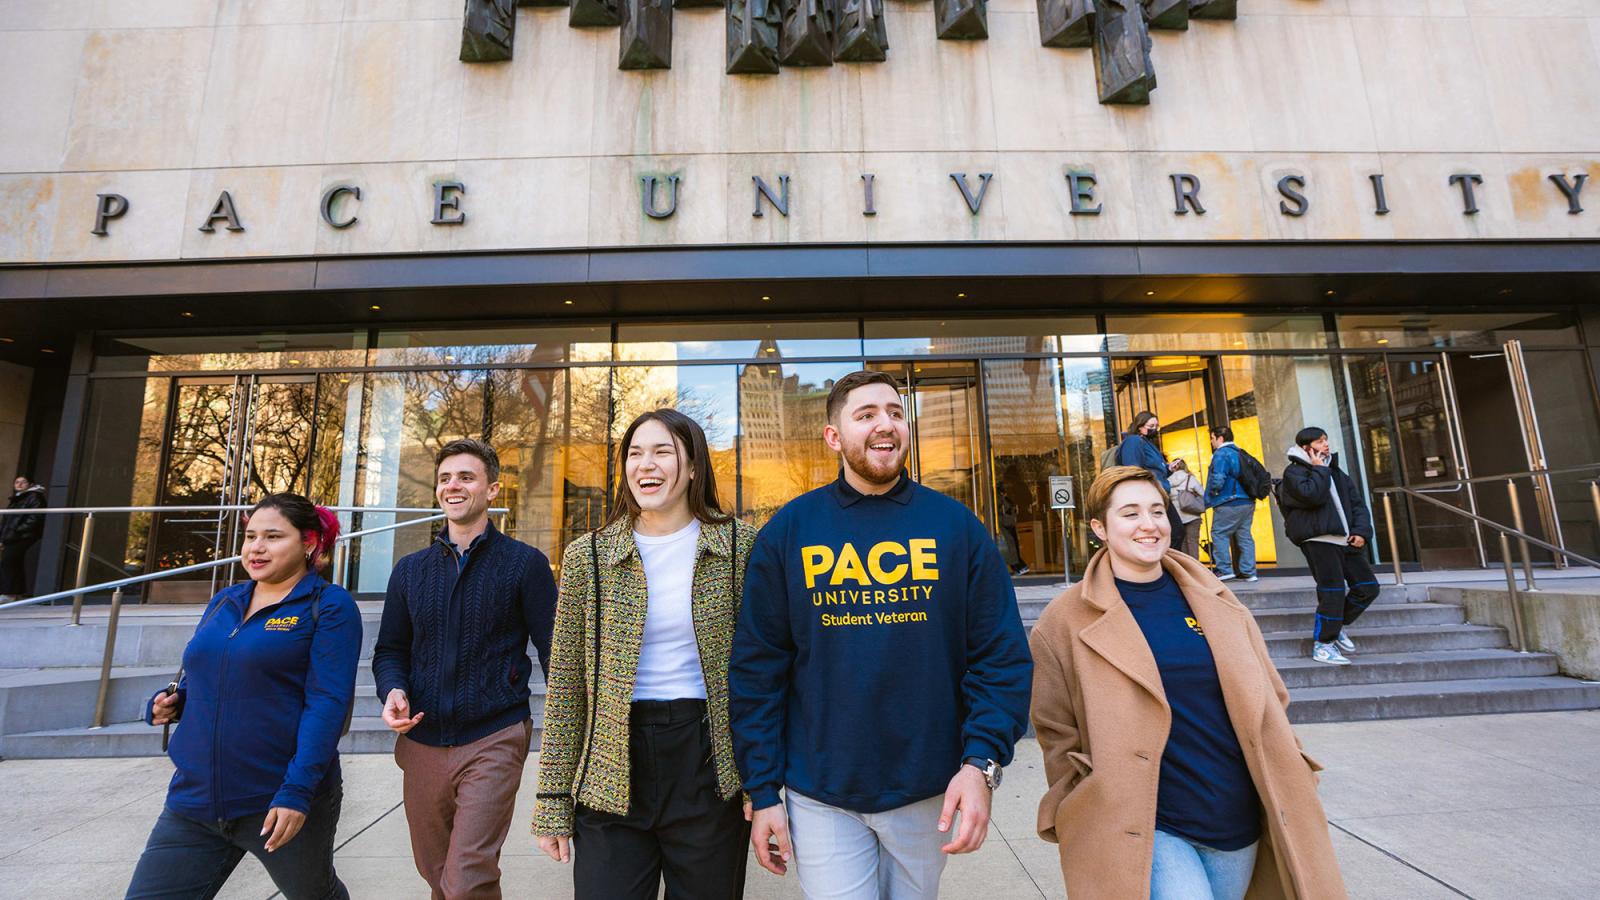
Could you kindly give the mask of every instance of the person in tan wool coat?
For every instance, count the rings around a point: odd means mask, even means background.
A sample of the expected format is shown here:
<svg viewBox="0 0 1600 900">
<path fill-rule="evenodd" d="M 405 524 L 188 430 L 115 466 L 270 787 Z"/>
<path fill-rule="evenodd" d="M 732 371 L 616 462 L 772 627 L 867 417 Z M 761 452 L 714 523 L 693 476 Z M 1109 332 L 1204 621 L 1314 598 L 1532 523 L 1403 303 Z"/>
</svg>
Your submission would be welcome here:
<svg viewBox="0 0 1600 900">
<path fill-rule="evenodd" d="M 1035 663 L 1032 713 L 1049 785 L 1039 807 L 1037 826 L 1041 838 L 1057 844 L 1068 895 L 1075 900 L 1147 898 L 1342 898 L 1346 895 L 1317 789 L 1318 764 L 1304 753 L 1287 719 L 1288 696 L 1250 611 L 1202 564 L 1171 549 L 1166 495 L 1147 470 L 1124 466 L 1105 469 L 1086 492 L 1086 513 L 1105 548 L 1090 560 L 1084 578 L 1050 602 L 1029 638 Z"/>
</svg>

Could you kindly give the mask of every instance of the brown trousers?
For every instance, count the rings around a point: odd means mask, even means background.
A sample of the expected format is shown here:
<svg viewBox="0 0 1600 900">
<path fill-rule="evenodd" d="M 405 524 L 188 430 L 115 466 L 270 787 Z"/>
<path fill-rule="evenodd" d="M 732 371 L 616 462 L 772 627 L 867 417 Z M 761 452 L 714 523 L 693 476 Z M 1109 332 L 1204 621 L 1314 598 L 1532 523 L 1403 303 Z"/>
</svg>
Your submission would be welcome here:
<svg viewBox="0 0 1600 900">
<path fill-rule="evenodd" d="M 506 838 L 531 741 L 532 721 L 523 721 L 461 747 L 431 747 L 402 736 L 395 742 L 395 760 L 403 772 L 403 794 L 414 859 L 418 872 L 429 884 L 434 900 L 497 900 L 501 897 L 499 857 Z"/>
</svg>

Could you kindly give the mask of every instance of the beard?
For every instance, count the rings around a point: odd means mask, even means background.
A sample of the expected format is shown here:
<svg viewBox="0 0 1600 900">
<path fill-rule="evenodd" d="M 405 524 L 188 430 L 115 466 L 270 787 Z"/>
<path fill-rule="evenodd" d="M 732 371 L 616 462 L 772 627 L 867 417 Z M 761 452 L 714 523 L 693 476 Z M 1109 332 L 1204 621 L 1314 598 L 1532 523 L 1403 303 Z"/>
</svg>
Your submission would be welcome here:
<svg viewBox="0 0 1600 900">
<path fill-rule="evenodd" d="M 880 463 L 874 461 L 867 448 L 874 439 L 870 438 L 859 445 L 845 445 L 843 454 L 846 466 L 853 472 L 869 483 L 877 485 L 891 484 L 898 478 L 903 468 L 908 451 L 907 444 L 897 441 L 897 452 L 893 459 Z"/>
</svg>

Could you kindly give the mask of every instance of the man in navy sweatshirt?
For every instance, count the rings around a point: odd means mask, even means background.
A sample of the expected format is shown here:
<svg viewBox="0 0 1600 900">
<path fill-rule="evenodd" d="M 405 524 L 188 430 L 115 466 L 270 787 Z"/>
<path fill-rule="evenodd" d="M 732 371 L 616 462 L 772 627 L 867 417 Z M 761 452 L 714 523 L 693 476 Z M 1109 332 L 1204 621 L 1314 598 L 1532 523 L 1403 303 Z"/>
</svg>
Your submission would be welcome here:
<svg viewBox="0 0 1600 900">
<path fill-rule="evenodd" d="M 993 789 L 1027 723 L 1032 665 L 1009 574 L 990 533 L 961 503 L 911 481 L 902 467 L 910 444 L 903 402 L 893 380 L 883 373 L 857 372 L 838 380 L 829 396 L 824 441 L 844 459 L 839 480 L 790 501 L 760 532 L 749 563 L 729 678 L 732 729 L 736 754 L 754 810 L 752 842 L 759 864 L 780 876 L 795 861 L 803 892 L 812 897 L 882 897 L 900 900 L 936 897 L 946 855 L 977 850 L 986 836 Z"/>
<path fill-rule="evenodd" d="M 538 550 L 500 533 L 488 520 L 488 508 L 499 492 L 499 457 L 489 445 L 473 439 L 446 443 L 436 458 L 436 493 L 447 522 L 431 546 L 400 559 L 391 576 L 372 665 L 385 723 L 399 734 L 394 755 L 404 774 L 403 793 L 415 864 L 437 900 L 500 897 L 498 862 L 531 741 L 529 639 L 547 672 L 557 590 L 547 557 Z"/>
</svg>

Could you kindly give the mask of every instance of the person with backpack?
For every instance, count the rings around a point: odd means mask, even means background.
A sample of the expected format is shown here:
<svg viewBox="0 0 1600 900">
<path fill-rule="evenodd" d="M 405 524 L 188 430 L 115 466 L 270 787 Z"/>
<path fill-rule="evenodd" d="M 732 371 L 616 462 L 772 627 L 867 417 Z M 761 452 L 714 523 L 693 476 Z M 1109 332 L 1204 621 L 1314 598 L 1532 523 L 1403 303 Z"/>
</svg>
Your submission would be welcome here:
<svg viewBox="0 0 1600 900">
<path fill-rule="evenodd" d="M 173 684 L 150 698 L 144 718 L 151 726 L 177 723 L 168 753 L 175 767 L 164 805 L 131 878 L 126 898 L 208 898 L 215 895 L 247 852 L 260 860 L 279 891 L 290 900 L 349 897 L 333 866 L 333 845 L 342 803 L 342 781 L 337 744 L 349 720 L 362 641 L 361 614 L 348 591 L 323 579 L 315 569 L 326 560 L 340 529 L 335 514 L 297 494 L 279 493 L 261 499 L 246 518 L 241 556 L 250 580 L 223 589 L 211 600 L 183 654 L 183 671 Z"/>
<path fill-rule="evenodd" d="M 1143 411 L 1135 416 L 1130 427 L 1116 448 L 1113 464 L 1137 466 L 1150 472 L 1164 492 L 1172 493 L 1171 467 L 1158 443 L 1160 423 L 1153 412 Z M 1177 504 L 1170 504 L 1167 511 L 1170 518 L 1172 545 L 1180 548 L 1186 545 L 1187 528 L 1180 515 Z M 1109 468 L 1103 461 L 1102 469 Z"/>
<path fill-rule="evenodd" d="M 569 543 L 563 557 L 533 825 L 539 849 L 558 862 L 573 861 L 573 895 L 580 900 L 656 900 L 665 881 L 666 896 L 734 899 L 743 896 L 750 833 L 730 731 L 728 673 L 742 593 L 744 564 L 751 556 L 757 529 L 723 511 L 707 443 L 702 427 L 681 412 L 665 407 L 638 415 L 619 442 L 612 516 L 604 526 Z"/>
<path fill-rule="evenodd" d="M 1261 463 L 1234 442 L 1234 434 L 1230 426 L 1214 426 L 1209 430 L 1213 454 L 1208 471 L 1205 505 L 1212 514 L 1212 554 L 1218 579 L 1225 582 L 1236 579 L 1257 583 L 1255 546 L 1251 529 L 1257 499 L 1265 497 L 1270 488 L 1270 479 Z M 1232 544 L 1236 539 L 1239 554 L 1234 558 Z"/>
<path fill-rule="evenodd" d="M 1371 514 L 1352 478 L 1339 467 L 1337 454 L 1331 453 L 1326 430 L 1312 426 L 1297 432 L 1295 446 L 1288 449 L 1289 464 L 1284 471 L 1278 495 L 1287 537 L 1301 549 L 1316 581 L 1318 604 L 1314 621 L 1312 659 L 1335 666 L 1351 664 L 1343 654 L 1355 651 L 1356 645 L 1345 630 L 1379 597 L 1380 589 L 1367 557 L 1366 545 L 1374 538 Z"/>
</svg>

